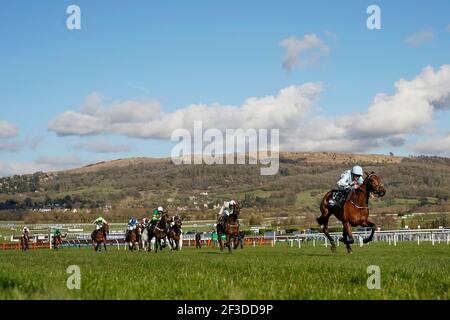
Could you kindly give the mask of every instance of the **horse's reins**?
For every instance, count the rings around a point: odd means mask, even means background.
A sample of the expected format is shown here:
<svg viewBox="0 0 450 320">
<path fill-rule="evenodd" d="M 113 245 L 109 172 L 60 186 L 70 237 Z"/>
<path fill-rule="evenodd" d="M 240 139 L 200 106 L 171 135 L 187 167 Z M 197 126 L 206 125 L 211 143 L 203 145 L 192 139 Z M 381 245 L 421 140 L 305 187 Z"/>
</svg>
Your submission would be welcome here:
<svg viewBox="0 0 450 320">
<path fill-rule="evenodd" d="M 349 200 L 350 203 L 354 205 L 357 209 L 369 209 L 369 207 L 368 206 L 364 207 L 360 206 L 356 204 L 351 200 Z"/>
</svg>

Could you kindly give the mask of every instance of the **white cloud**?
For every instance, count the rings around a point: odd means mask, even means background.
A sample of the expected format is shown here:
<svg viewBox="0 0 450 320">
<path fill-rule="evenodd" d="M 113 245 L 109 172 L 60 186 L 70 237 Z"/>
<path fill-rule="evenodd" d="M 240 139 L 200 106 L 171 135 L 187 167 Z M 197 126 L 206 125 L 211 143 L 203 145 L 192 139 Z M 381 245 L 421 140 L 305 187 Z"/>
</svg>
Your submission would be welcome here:
<svg viewBox="0 0 450 320">
<path fill-rule="evenodd" d="M 17 152 L 23 149 L 24 145 L 23 144 L 13 140 L 9 141 L 2 139 L 0 139 L 0 152 Z"/>
<path fill-rule="evenodd" d="M 81 136 L 94 135 L 104 132 L 113 132 L 127 134 L 130 124 L 139 125 L 143 125 L 147 123 L 155 122 L 160 118 L 161 108 L 158 102 L 144 101 L 145 102 L 134 101 L 129 101 L 116 103 L 111 106 L 106 108 L 101 105 L 102 99 L 96 92 L 88 96 L 80 113 L 69 111 L 65 112 L 49 123 L 48 129 L 55 132 L 60 136 L 71 135 L 77 135 Z"/>
<path fill-rule="evenodd" d="M 32 162 L 11 162 L 7 163 L 0 160 L 0 177 L 10 176 L 15 175 L 30 174 L 41 171 L 46 172 L 56 171 L 77 168 L 88 164 L 75 156 L 71 156 L 53 157 L 43 156 Z"/>
<path fill-rule="evenodd" d="M 395 83 L 396 92 L 392 95 L 384 94 L 377 94 L 365 113 L 353 115 L 346 115 L 332 119 L 322 117 L 308 118 L 285 138 L 283 148 L 317 151 L 325 150 L 336 151 L 364 151 L 385 146 L 400 146 L 406 144 L 408 134 L 425 134 L 427 127 L 433 124 L 435 111 L 442 110 L 442 102 L 450 99 L 450 65 L 443 65 L 437 72 L 431 67 L 424 68 L 420 74 L 410 81 L 402 79 Z"/>
<path fill-rule="evenodd" d="M 432 67 L 426 67 L 414 78 L 410 80 L 401 79 L 394 84 L 394 94 L 378 93 L 365 111 L 358 114 L 344 115 L 332 118 L 324 116 L 316 106 L 318 97 L 322 90 L 321 83 L 309 83 L 299 86 L 290 86 L 279 91 L 277 95 L 249 98 L 238 106 L 215 104 L 211 105 L 193 104 L 169 113 L 164 112 L 156 102 L 147 102 L 127 101 L 113 104 L 108 107 L 103 106 L 97 95 L 91 95 L 80 112 L 69 111 L 74 119 L 64 119 L 63 123 L 68 122 L 73 124 L 69 130 L 60 124 L 61 116 L 56 117 L 49 128 L 57 133 L 76 135 L 88 131 L 98 134 L 120 134 L 132 137 L 169 140 L 172 132 L 180 128 L 192 130 L 194 121 L 202 120 L 204 129 L 213 128 L 221 130 L 238 128 L 247 129 L 267 129 L 276 128 L 280 129 L 281 149 L 313 151 L 363 151 L 384 147 L 398 147 L 406 145 L 409 134 L 428 135 L 437 110 L 447 111 L 450 99 L 450 65 L 444 65 L 435 71 Z M 92 117 L 92 122 L 86 124 L 74 121 L 83 116 Z M 91 123 L 101 123 L 99 127 L 91 127 Z"/>
<path fill-rule="evenodd" d="M 35 136 L 33 137 L 27 137 L 23 139 L 19 139 L 15 138 L 11 139 L 0 139 L 0 152 L 18 152 L 23 150 L 27 148 L 29 148 L 33 150 L 36 150 L 38 146 L 39 146 L 43 139 L 44 138 Z"/>
<path fill-rule="evenodd" d="M 0 139 L 7 138 L 9 138 L 17 136 L 19 129 L 17 125 L 13 124 L 3 120 L 0 120 Z"/>
<path fill-rule="evenodd" d="M 38 165 L 44 165 L 51 166 L 55 168 L 62 169 L 79 166 L 83 164 L 83 162 L 76 156 L 63 156 L 59 157 L 49 156 L 41 156 L 34 162 Z"/>
<path fill-rule="evenodd" d="M 11 163 L 7 163 L 0 161 L 0 177 L 5 177 L 14 175 L 29 174 L 34 173 L 40 171 L 48 171 L 49 167 L 44 165 L 39 165 L 35 163 L 29 162 Z"/>
<path fill-rule="evenodd" d="M 77 149 L 84 150 L 89 152 L 98 153 L 113 153 L 128 152 L 132 149 L 130 145 L 121 144 L 115 145 L 105 140 L 95 140 L 88 142 L 84 143 L 80 143 L 73 145 Z"/>
<path fill-rule="evenodd" d="M 84 106 L 80 113 L 69 111 L 58 116 L 48 125 L 49 129 L 60 135 L 93 135 L 103 133 L 112 133 L 141 138 L 169 139 L 173 131 L 180 128 L 192 129 L 194 121 L 202 121 L 204 128 L 215 128 L 222 130 L 229 128 L 279 128 L 290 127 L 302 119 L 309 111 L 322 88 L 321 83 L 308 83 L 301 86 L 291 86 L 283 89 L 275 96 L 267 96 L 260 98 L 249 98 L 240 106 L 194 104 L 170 113 L 163 112 L 159 104 L 152 102 L 144 102 L 128 101 L 114 104 L 108 107 L 101 106 L 101 104 Z M 86 122 L 77 120 L 88 116 L 91 120 Z"/>
<path fill-rule="evenodd" d="M 354 116 L 344 117 L 341 119 L 351 136 L 362 136 L 366 135 L 383 137 L 393 135 L 412 133 L 419 133 L 424 126 L 432 122 L 435 110 L 441 108 L 441 103 L 448 100 L 450 96 L 450 65 L 443 65 L 440 69 L 436 71 L 430 66 L 424 68 L 420 74 L 410 81 L 402 79 L 395 83 L 396 92 L 392 95 L 382 94 L 377 94 L 368 109 L 367 113 Z"/>
<path fill-rule="evenodd" d="M 410 148 L 415 151 L 422 154 L 435 155 L 450 155 L 450 134 L 445 134 L 447 135 L 433 137 L 429 139 L 423 140 L 410 145 Z"/>
<path fill-rule="evenodd" d="M 405 39 L 405 42 L 411 46 L 415 47 L 419 47 L 427 43 L 432 41 L 434 38 L 434 31 L 432 30 L 423 30 L 411 36 L 410 36 Z"/>
<path fill-rule="evenodd" d="M 314 34 L 306 34 L 302 40 L 298 39 L 294 37 L 290 37 L 282 40 L 280 44 L 286 49 L 286 52 L 283 61 L 283 68 L 288 71 L 292 71 L 296 67 L 302 68 L 316 64 L 320 57 L 324 55 L 329 53 L 330 49 L 323 41 Z"/>
</svg>

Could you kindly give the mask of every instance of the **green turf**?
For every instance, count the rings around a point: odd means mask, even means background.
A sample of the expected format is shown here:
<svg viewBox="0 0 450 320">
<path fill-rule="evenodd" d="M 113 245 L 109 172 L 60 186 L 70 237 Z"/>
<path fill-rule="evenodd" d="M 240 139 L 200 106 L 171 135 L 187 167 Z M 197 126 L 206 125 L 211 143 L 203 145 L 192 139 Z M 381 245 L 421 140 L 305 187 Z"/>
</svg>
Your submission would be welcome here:
<svg viewBox="0 0 450 320">
<path fill-rule="evenodd" d="M 355 254 L 346 254 L 343 246 L 338 247 L 338 254 L 333 254 L 322 246 L 303 245 L 301 249 L 288 247 L 284 242 L 273 248 L 248 247 L 237 250 L 230 254 L 210 248 L 195 249 L 185 247 L 182 251 L 155 253 L 120 251 L 112 247 L 106 252 L 97 253 L 88 248 L 65 248 L 56 252 L 45 249 L 33 250 L 25 253 L 18 251 L 0 251 L 0 299 L 6 299 L 450 299 L 450 246 L 443 244 L 433 246 L 429 244 L 399 243 L 396 247 L 376 242 L 362 248 L 354 246 Z M 68 275 L 65 269 L 70 265 L 78 265 L 81 269 L 81 290 L 69 290 L 66 286 Z M 368 277 L 367 270 L 368 265 L 378 265 L 381 270 L 381 289 L 369 290 L 366 285 Z"/>
</svg>

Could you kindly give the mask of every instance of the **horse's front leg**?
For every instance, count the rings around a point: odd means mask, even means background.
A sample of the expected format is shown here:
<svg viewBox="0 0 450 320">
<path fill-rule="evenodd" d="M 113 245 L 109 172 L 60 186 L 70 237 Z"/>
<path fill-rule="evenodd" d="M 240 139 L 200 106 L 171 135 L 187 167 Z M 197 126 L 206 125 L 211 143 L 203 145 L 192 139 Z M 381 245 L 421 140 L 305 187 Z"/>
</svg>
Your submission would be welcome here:
<svg viewBox="0 0 450 320">
<path fill-rule="evenodd" d="M 343 237 L 344 241 L 343 242 L 345 243 L 347 250 L 348 253 L 353 253 L 353 251 L 350 245 L 351 244 L 354 242 L 351 232 L 351 227 L 350 223 L 346 222 L 348 223 L 344 223 L 344 230 Z"/>
<path fill-rule="evenodd" d="M 345 232 L 347 236 L 347 241 L 349 244 L 353 244 L 354 242 L 353 236 L 352 233 L 352 227 L 350 223 L 351 222 L 347 222 L 343 224 L 345 225 L 344 226 Z"/>
<path fill-rule="evenodd" d="M 233 252 L 231 250 L 231 236 L 228 234 L 227 233 L 226 240 L 226 245 L 228 249 L 229 253 Z"/>
<path fill-rule="evenodd" d="M 372 222 L 368 220 L 367 220 L 362 224 L 360 224 L 364 227 L 370 227 L 371 229 L 371 235 L 370 233 L 369 237 L 363 239 L 363 243 L 365 243 L 365 244 L 373 240 L 374 232 L 375 234 L 376 227 L 375 223 Z"/>
<path fill-rule="evenodd" d="M 218 232 L 217 234 L 219 245 L 221 251 L 223 251 L 224 247 L 224 245 L 222 239 L 221 233 Z"/>
<path fill-rule="evenodd" d="M 233 238 L 234 246 L 233 248 L 236 250 L 237 249 L 239 245 L 241 240 L 240 239 L 239 235 L 236 236 L 236 234 Z"/>
</svg>

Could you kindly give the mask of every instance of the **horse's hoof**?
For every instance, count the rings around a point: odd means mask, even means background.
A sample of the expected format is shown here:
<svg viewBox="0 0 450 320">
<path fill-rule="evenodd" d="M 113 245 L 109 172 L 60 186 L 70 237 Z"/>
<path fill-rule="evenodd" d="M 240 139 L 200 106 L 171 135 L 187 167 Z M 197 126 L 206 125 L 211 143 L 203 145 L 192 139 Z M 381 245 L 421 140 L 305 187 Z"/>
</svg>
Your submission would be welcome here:
<svg viewBox="0 0 450 320">
<path fill-rule="evenodd" d="M 353 254 L 353 250 L 352 249 L 348 249 L 347 251 L 349 254 Z"/>
<path fill-rule="evenodd" d="M 354 240 L 355 239 L 352 238 L 348 239 L 348 243 L 351 244 L 355 243 L 354 242 Z"/>
<path fill-rule="evenodd" d="M 372 240 L 370 239 L 363 239 L 363 243 L 366 244 Z"/>
<path fill-rule="evenodd" d="M 345 243 L 345 241 L 343 237 L 341 237 L 340 236 L 339 241 Z"/>
<path fill-rule="evenodd" d="M 331 250 L 334 254 L 335 253 L 337 252 L 336 247 L 337 246 L 333 245 L 331 246 Z"/>
</svg>

